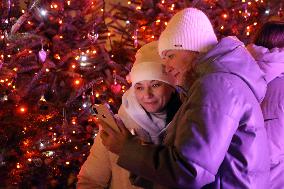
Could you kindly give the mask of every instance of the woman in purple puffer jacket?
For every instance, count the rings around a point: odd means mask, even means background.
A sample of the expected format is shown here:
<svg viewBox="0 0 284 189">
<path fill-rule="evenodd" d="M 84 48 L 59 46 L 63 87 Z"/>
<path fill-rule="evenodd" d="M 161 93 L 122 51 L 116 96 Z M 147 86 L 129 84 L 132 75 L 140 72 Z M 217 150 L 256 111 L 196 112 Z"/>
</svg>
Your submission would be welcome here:
<svg viewBox="0 0 284 189">
<path fill-rule="evenodd" d="M 265 73 L 265 79 L 267 80 L 268 84 L 267 92 L 263 102 L 261 103 L 265 122 L 265 127 L 266 127 L 269 140 L 270 152 L 271 156 L 270 161 L 271 165 L 270 184 L 270 188 L 275 189 L 284 188 L 284 117 L 284 22 L 269 22 L 264 25 L 256 36 L 255 43 L 248 46 L 247 48 L 251 53 L 258 63 L 260 67 Z"/>
</svg>

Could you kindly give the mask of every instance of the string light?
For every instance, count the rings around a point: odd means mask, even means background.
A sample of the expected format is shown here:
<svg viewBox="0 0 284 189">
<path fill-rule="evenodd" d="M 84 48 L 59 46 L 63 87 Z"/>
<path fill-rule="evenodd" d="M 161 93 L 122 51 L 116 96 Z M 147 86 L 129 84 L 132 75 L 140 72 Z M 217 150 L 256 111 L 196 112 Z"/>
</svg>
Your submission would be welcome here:
<svg viewBox="0 0 284 189">
<path fill-rule="evenodd" d="M 42 9 L 41 11 L 40 9 L 40 13 L 42 16 L 46 16 L 47 15 L 47 11 Z M 30 24 L 30 23 L 29 22 L 29 24 Z"/>
<path fill-rule="evenodd" d="M 75 125 L 76 123 L 76 118 L 73 118 L 72 120 L 72 124 Z"/>
<path fill-rule="evenodd" d="M 45 100 L 44 95 L 42 95 L 40 99 L 40 101 L 45 102 L 46 102 L 46 98 Z"/>
<path fill-rule="evenodd" d="M 74 81 L 75 85 L 79 85 L 80 84 L 80 80 L 77 79 Z"/>
<path fill-rule="evenodd" d="M 55 4 L 51 4 L 50 6 L 53 10 L 53 8 L 56 9 L 58 8 L 58 5 L 54 3 Z"/>
<path fill-rule="evenodd" d="M 22 113 L 26 113 L 27 109 L 25 106 L 20 106 L 19 108 L 19 112 Z"/>
<path fill-rule="evenodd" d="M 54 57 L 56 59 L 60 60 L 61 58 L 59 54 L 55 54 Z"/>
<path fill-rule="evenodd" d="M 227 17 L 229 16 L 225 13 L 221 16 L 225 19 L 229 18 Z"/>
<path fill-rule="evenodd" d="M 270 9 L 266 9 L 268 10 L 265 10 L 265 14 L 269 15 L 270 13 Z"/>
</svg>

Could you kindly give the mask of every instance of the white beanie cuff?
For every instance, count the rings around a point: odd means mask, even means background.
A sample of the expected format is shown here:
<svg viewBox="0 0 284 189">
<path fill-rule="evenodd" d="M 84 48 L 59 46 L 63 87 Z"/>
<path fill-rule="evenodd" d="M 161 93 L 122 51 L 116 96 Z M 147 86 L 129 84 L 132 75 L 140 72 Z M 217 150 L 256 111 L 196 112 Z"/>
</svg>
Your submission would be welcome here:
<svg viewBox="0 0 284 189">
<path fill-rule="evenodd" d="M 174 87 L 175 87 L 174 80 L 175 79 L 164 71 L 164 66 L 162 63 L 158 62 L 148 62 L 150 61 L 146 62 L 135 63 L 130 73 L 130 78 L 133 86 L 137 83 L 146 80 L 156 80 L 164 82 Z"/>
</svg>

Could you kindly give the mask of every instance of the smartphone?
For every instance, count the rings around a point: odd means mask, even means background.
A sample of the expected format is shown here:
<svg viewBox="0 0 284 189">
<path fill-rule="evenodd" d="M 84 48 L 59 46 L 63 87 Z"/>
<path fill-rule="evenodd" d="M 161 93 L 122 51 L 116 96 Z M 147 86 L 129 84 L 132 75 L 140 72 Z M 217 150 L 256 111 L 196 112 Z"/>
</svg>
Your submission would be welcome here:
<svg viewBox="0 0 284 189">
<path fill-rule="evenodd" d="M 116 123 L 113 112 L 110 109 L 107 104 L 95 104 L 92 106 L 92 110 L 91 110 L 96 117 L 101 120 L 108 124 L 110 127 L 116 131 L 119 131 L 119 129 Z"/>
</svg>

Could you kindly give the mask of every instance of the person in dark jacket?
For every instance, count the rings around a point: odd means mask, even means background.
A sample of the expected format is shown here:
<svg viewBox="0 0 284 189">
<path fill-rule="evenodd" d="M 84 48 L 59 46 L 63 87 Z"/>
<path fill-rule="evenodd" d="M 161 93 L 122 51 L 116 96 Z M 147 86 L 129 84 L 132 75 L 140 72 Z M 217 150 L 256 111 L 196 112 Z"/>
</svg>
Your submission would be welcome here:
<svg viewBox="0 0 284 189">
<path fill-rule="evenodd" d="M 267 91 L 264 99 L 261 105 L 265 122 L 265 125 L 268 135 L 270 151 L 270 188 L 275 189 L 284 188 L 284 21 L 272 21 L 264 24 L 256 36 L 254 44 L 250 44 L 247 48 L 251 53 L 265 74 L 265 78 L 268 83 Z"/>
<path fill-rule="evenodd" d="M 263 73 L 242 42 L 234 37 L 225 37 L 218 42 L 211 24 L 207 16 L 200 10 L 193 8 L 187 8 L 174 15 L 159 38 L 159 50 L 160 56 L 165 59 L 166 71 L 174 76 L 176 85 L 183 89 L 185 98 L 182 105 L 167 129 L 165 138 L 162 145 L 140 145 L 139 141 L 128 133 L 124 126 L 120 123 L 120 132 L 116 132 L 103 123 L 104 132 L 100 135 L 104 145 L 113 152 L 119 155 L 118 165 L 136 174 L 153 182 L 155 188 L 208 188 L 212 189 L 217 188 L 265 189 L 269 187 L 269 154 L 267 134 L 264 125 L 260 104 L 265 95 L 266 89 L 266 83 Z"/>
<path fill-rule="evenodd" d="M 158 53 L 158 42 L 154 41 L 145 45 L 138 50 L 135 62 L 130 72 L 130 77 L 132 85 L 124 94 L 122 97 L 122 103 L 118 111 L 118 115 L 128 129 L 134 133 L 141 140 L 146 143 L 160 144 L 167 126 L 180 106 L 181 102 L 178 94 L 175 88 L 174 81 L 172 76 L 164 72 L 162 60 Z M 105 188 L 112 189 L 138 189 L 138 187 L 133 186 L 131 183 L 132 179 L 134 183 L 138 182 L 143 184 L 143 188 L 152 184 L 145 180 L 141 179 L 135 175 L 130 175 L 130 173 L 116 164 L 118 156 L 107 150 L 103 144 L 100 137 L 96 137 L 93 146 L 91 147 L 89 156 L 82 166 L 78 176 L 77 189 L 101 189 Z"/>
</svg>

